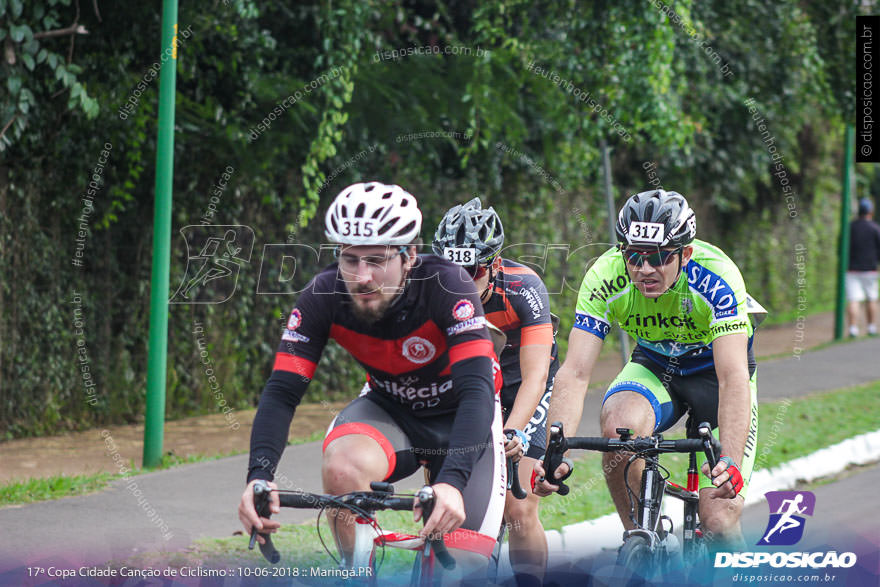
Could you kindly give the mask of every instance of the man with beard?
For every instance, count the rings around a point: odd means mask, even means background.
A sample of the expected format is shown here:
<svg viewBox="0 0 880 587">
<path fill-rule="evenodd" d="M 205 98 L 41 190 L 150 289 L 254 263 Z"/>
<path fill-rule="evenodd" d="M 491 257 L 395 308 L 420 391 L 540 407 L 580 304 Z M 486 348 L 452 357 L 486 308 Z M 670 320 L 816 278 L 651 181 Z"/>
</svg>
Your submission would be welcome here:
<svg viewBox="0 0 880 587">
<path fill-rule="evenodd" d="M 416 255 L 422 216 L 414 197 L 398 186 L 373 182 L 350 185 L 339 194 L 326 213 L 326 236 L 338 245 L 338 261 L 317 274 L 300 296 L 290 317 L 275 359 L 273 371 L 263 391 L 253 425 L 247 486 L 239 507 L 239 516 L 248 533 L 254 525 L 262 534 L 277 531 L 279 523 L 258 516 L 253 507 L 253 485 L 256 480 L 272 481 L 295 409 L 304 394 L 328 339 L 333 337 L 368 373 L 368 387 L 336 416 L 324 440 L 322 472 L 324 491 L 333 495 L 369 489 L 370 481 L 399 481 L 425 465 L 435 496 L 434 510 L 421 531 L 422 536 L 446 535 L 446 542 L 463 575 L 476 578 L 484 572 L 500 526 L 504 503 L 504 448 L 499 405 L 493 373 L 497 364 L 474 280 L 462 268 L 437 257 Z M 355 527 L 349 516 L 331 524 L 347 566 L 351 566 Z M 272 495 L 271 512 L 279 511 L 277 494 Z"/>
</svg>

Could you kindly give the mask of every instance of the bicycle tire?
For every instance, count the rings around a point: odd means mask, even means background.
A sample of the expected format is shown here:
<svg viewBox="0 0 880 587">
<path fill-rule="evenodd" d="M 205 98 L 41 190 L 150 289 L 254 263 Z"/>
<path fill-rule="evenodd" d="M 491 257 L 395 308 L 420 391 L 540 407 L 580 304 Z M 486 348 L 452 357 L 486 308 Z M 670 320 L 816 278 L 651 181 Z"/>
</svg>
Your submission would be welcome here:
<svg viewBox="0 0 880 587">
<path fill-rule="evenodd" d="M 617 577 L 623 585 L 641 584 L 652 574 L 653 556 L 648 540 L 644 537 L 639 535 L 633 535 L 628 537 L 618 552 L 617 561 L 617 566 L 622 576 Z"/>
</svg>

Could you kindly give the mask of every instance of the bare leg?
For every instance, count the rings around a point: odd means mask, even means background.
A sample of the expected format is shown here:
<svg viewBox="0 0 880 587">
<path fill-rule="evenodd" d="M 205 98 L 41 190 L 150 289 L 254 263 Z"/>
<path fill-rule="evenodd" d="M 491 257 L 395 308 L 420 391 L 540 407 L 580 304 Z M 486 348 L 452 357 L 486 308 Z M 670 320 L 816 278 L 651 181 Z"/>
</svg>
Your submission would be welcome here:
<svg viewBox="0 0 880 587">
<path fill-rule="evenodd" d="M 522 587 L 526 585 L 541 585 L 546 568 L 548 548 L 544 529 L 538 515 L 539 497 L 530 491 L 530 479 L 536 460 L 525 456 L 519 463 L 520 484 L 528 495 L 524 500 L 515 499 L 511 492 L 507 492 L 504 517 L 509 530 L 509 549 L 511 565 L 516 575 L 517 583 Z"/>
<path fill-rule="evenodd" d="M 858 331 L 853 329 L 858 329 L 858 324 L 859 302 L 851 301 L 847 303 L 847 314 L 848 330 L 851 334 Z"/>
<path fill-rule="evenodd" d="M 368 491 L 370 482 L 384 480 L 388 467 L 388 460 L 379 444 L 371 438 L 364 435 L 354 434 L 339 437 L 331 442 L 323 453 L 322 476 L 324 491 L 329 494 L 336 495 L 356 491 Z M 355 525 L 353 517 L 345 510 L 328 510 L 328 518 L 338 546 L 346 561 L 351 561 L 354 544 Z"/>
<path fill-rule="evenodd" d="M 876 334 L 877 332 L 878 301 L 867 301 L 867 312 L 868 330 L 869 334 Z"/>
<path fill-rule="evenodd" d="M 621 391 L 610 396 L 603 406 L 600 418 L 600 424 L 603 436 L 610 438 L 619 438 L 615 428 L 630 428 L 636 436 L 649 436 L 653 431 L 655 420 L 654 412 L 648 400 L 637 392 Z M 610 493 L 625 529 L 633 529 L 634 526 L 630 519 L 630 505 L 624 480 L 624 470 L 630 453 L 603 453 L 603 468 Z M 644 463 L 637 459 L 629 468 L 629 484 L 637 493 L 639 490 Z"/>
<path fill-rule="evenodd" d="M 741 529 L 740 518 L 744 505 L 744 499 L 740 496 L 730 499 L 726 497 L 714 497 L 718 489 L 713 488 L 705 488 L 700 490 L 699 513 L 701 524 L 701 529 L 711 541 L 711 548 L 716 551 L 721 550 L 739 551 L 745 549 L 745 544 Z"/>
</svg>

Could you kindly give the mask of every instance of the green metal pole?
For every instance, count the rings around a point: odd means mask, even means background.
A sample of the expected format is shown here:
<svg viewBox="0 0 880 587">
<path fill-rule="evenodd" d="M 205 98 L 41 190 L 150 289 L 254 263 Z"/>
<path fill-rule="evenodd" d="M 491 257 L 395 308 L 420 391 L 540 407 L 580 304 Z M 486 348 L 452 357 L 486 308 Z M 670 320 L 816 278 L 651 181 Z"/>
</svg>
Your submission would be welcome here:
<svg viewBox="0 0 880 587">
<path fill-rule="evenodd" d="M 159 109 L 156 169 L 153 252 L 151 290 L 146 409 L 145 420 L 143 466 L 149 468 L 159 465 L 161 460 L 163 440 L 167 362 L 168 301 L 170 248 L 176 78 L 178 0 L 163 0 L 163 7 Z"/>
<path fill-rule="evenodd" d="M 616 223 L 616 210 L 614 204 L 613 186 L 611 173 L 610 156 L 610 149 L 604 138 L 600 140 L 600 147 L 602 152 L 604 184 L 608 214 L 609 235 L 610 243 L 615 243 L 617 240 L 615 227 Z M 628 334 L 621 329 L 617 329 L 620 335 L 620 349 L 622 365 L 626 365 L 630 355 Z"/>
<path fill-rule="evenodd" d="M 845 277 L 849 261 L 850 235 L 850 207 L 853 155 L 854 133 L 854 126 L 846 125 L 843 173 L 843 180 L 839 250 L 839 259 L 835 319 L 835 340 L 841 340 L 844 335 L 846 301 L 845 296 Z"/>
</svg>

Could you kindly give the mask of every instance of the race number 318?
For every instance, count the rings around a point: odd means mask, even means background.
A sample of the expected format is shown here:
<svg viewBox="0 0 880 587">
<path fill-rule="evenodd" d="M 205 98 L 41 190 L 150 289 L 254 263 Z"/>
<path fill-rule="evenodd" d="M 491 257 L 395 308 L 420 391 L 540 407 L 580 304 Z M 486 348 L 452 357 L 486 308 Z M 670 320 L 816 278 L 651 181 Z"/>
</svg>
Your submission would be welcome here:
<svg viewBox="0 0 880 587">
<path fill-rule="evenodd" d="M 471 248 L 445 247 L 444 250 L 444 257 L 454 263 L 467 266 L 476 264 L 476 249 Z"/>
</svg>

